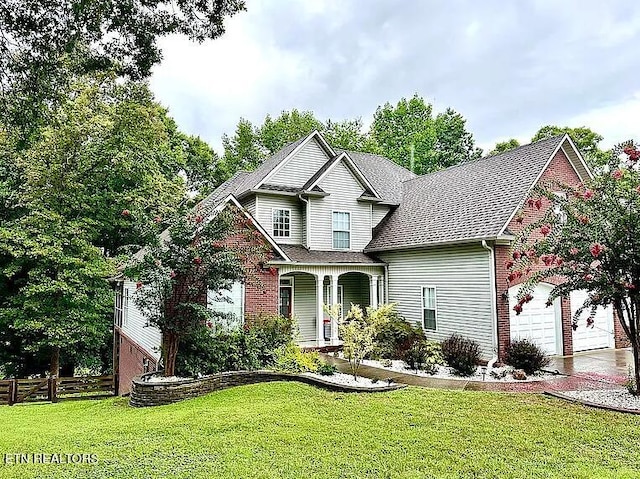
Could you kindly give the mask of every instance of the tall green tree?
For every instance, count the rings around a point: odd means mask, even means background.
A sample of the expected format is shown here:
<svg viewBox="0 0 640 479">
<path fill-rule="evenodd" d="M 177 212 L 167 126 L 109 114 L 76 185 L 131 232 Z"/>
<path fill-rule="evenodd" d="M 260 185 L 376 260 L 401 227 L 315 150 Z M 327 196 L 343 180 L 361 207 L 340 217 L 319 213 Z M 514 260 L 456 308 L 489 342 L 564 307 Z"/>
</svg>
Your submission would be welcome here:
<svg viewBox="0 0 640 479">
<path fill-rule="evenodd" d="M 259 130 L 249 121 L 241 118 L 238 124 L 234 135 L 231 137 L 225 134 L 222 138 L 224 153 L 221 168 L 222 173 L 226 179 L 230 177 L 236 172 L 242 170 L 252 171 L 260 165 L 267 155 L 267 149 L 263 145 Z"/>
<path fill-rule="evenodd" d="M 381 153 L 400 165 L 418 174 L 423 174 L 477 158 L 481 155 L 481 150 L 475 148 L 472 136 L 466 129 L 464 118 L 450 108 L 434 118 L 432 105 L 427 103 L 416 94 L 409 100 L 403 98 L 395 106 L 387 103 L 376 110 L 370 133 L 372 139 L 377 145 Z"/>
<path fill-rule="evenodd" d="M 300 111 L 294 109 L 290 111 L 283 111 L 277 118 L 273 119 L 268 115 L 258 130 L 258 134 L 262 145 L 265 147 L 268 154 L 273 154 L 287 144 L 296 140 L 316 130 L 322 131 L 324 129 L 322 122 L 315 118 L 314 114 L 309 111 Z"/>
<path fill-rule="evenodd" d="M 599 144 L 603 139 L 603 137 L 586 126 L 574 128 L 566 127 L 561 127 L 553 125 L 547 125 L 540 128 L 533 137 L 531 141 L 538 141 L 558 135 L 563 134 L 568 134 L 591 167 L 597 168 L 607 164 L 610 157 L 610 152 L 603 151 L 599 148 Z"/>
</svg>

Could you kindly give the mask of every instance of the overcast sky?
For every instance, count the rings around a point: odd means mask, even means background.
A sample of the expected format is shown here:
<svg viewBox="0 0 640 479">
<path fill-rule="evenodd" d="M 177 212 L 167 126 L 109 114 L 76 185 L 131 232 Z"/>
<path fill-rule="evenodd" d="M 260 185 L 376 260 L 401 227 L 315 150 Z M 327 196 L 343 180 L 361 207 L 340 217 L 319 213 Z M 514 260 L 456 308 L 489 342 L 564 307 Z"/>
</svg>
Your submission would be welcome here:
<svg viewBox="0 0 640 479">
<path fill-rule="evenodd" d="M 220 152 L 222 133 L 233 133 L 240 116 L 260 125 L 266 114 L 276 115 L 284 109 L 312 110 L 318 118 L 338 120 L 359 117 L 368 125 L 377 106 L 417 93 L 433 104 L 436 112 L 451 107 L 464 115 L 478 145 L 489 150 L 496 142 L 513 136 L 526 143 L 542 124 L 589 126 L 605 137 L 604 147 L 629 138 L 640 139 L 640 2 L 609 0 L 434 1 L 420 0 L 247 0 L 247 10 L 226 21 L 227 32 L 222 38 L 199 45 L 180 38 L 166 38 L 161 43 L 165 59 L 155 70 L 150 84 L 158 99 L 167 107 L 183 131 L 201 136 Z"/>
</svg>

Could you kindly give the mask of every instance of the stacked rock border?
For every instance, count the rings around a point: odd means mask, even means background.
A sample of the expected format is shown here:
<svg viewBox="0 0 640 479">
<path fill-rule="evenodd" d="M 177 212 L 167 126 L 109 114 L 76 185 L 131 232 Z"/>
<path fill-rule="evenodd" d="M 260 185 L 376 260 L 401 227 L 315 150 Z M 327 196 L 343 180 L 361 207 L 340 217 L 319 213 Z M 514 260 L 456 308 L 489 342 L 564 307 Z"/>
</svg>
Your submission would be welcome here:
<svg viewBox="0 0 640 479">
<path fill-rule="evenodd" d="M 263 370 L 256 371 L 232 371 L 199 378 L 170 381 L 149 381 L 150 378 L 159 373 L 149 373 L 133 379 L 130 397 L 130 405 L 136 407 L 157 406 L 171 404 L 176 402 L 201 396 L 212 392 L 237 386 L 276 381 L 295 381 L 319 387 L 333 392 L 350 392 L 367 393 L 392 391 L 406 387 L 402 384 L 392 384 L 369 387 L 354 386 L 341 384 L 302 374 L 287 373 Z"/>
</svg>

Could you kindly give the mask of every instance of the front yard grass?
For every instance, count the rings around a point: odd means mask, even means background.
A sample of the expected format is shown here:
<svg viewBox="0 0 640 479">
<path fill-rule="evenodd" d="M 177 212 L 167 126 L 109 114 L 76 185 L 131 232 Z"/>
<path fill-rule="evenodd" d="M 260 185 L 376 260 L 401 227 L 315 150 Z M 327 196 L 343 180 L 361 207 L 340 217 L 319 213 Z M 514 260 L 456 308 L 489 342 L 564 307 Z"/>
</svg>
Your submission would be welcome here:
<svg viewBox="0 0 640 479">
<path fill-rule="evenodd" d="M 0 406 L 0 478 L 108 478 L 204 477 L 221 478 L 306 478 L 362 477 L 537 478 L 640 477 L 640 417 L 594 410 L 537 395 L 437 391 L 413 388 L 382 394 L 344 394 L 327 392 L 299 383 L 271 383 L 234 388 L 169 406 L 141 409 L 130 408 L 125 399 L 72 401 L 55 404 Z M 99 463 L 84 465 L 4 465 L 3 455 L 7 453 L 95 453 Z"/>
</svg>

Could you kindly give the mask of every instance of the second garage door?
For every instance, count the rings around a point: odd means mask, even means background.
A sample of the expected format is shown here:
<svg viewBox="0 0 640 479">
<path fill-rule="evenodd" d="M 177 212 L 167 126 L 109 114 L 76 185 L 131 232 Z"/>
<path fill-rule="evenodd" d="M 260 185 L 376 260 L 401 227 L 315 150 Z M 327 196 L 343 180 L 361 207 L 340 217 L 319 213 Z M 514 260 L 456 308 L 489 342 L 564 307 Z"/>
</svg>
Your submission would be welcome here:
<svg viewBox="0 0 640 479">
<path fill-rule="evenodd" d="M 560 299 L 556 300 L 552 306 L 547 307 L 546 303 L 552 287 L 545 284 L 538 284 L 532 294 L 534 299 L 525 305 L 522 312 L 518 315 L 512 310 L 517 301 L 516 297 L 520 287 L 516 286 L 509 288 L 510 304 L 510 320 L 511 340 L 528 339 L 537 344 L 549 355 L 561 354 L 562 349 L 561 338 L 561 316 Z"/>
<path fill-rule="evenodd" d="M 590 314 L 590 309 L 584 310 L 581 314 L 577 329 L 573 333 L 573 348 L 575 352 L 604 348 L 609 348 L 614 347 L 613 314 L 613 308 L 610 306 L 606 308 L 601 307 L 597 309 L 592 328 L 586 326 L 586 321 Z M 572 317 L 583 304 L 588 295 L 587 291 L 582 290 L 580 291 L 573 291 L 570 296 Z"/>
</svg>

